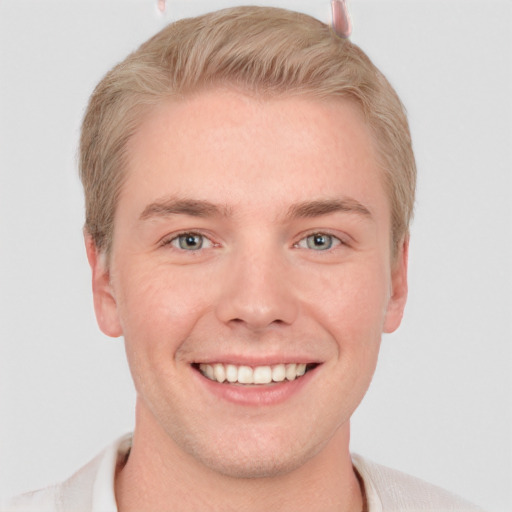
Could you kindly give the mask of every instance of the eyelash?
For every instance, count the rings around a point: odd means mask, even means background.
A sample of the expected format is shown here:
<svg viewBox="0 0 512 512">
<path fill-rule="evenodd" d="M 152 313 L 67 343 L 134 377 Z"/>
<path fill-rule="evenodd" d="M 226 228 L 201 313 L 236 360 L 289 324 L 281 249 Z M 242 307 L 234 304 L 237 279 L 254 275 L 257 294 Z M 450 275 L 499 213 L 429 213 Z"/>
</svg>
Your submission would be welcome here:
<svg viewBox="0 0 512 512">
<path fill-rule="evenodd" d="M 171 236 L 163 240 L 161 246 L 167 246 L 171 245 L 176 250 L 187 252 L 197 252 L 203 249 L 209 249 L 220 245 L 213 242 L 207 235 L 194 231 L 186 231 Z M 327 232 L 320 231 L 316 231 L 307 234 L 304 236 L 297 242 L 293 244 L 293 248 L 304 249 L 308 249 L 317 252 L 327 252 L 341 245 L 347 245 L 345 241 L 339 237 Z M 180 241 L 186 241 L 180 239 L 190 237 L 191 238 L 195 237 L 200 238 L 200 245 L 196 248 L 186 248 L 181 245 Z M 317 242 L 314 240 L 309 240 L 315 237 L 328 239 L 329 244 L 326 248 L 313 247 L 310 245 Z M 210 245 L 208 247 L 204 247 L 205 241 Z M 305 244 L 307 246 L 301 246 L 301 244 Z"/>
<path fill-rule="evenodd" d="M 340 237 L 327 232 L 321 231 L 314 231 L 307 234 L 301 238 L 298 242 L 294 244 L 294 248 L 303 249 L 308 249 L 317 252 L 327 252 L 334 249 L 339 246 L 347 245 L 347 243 Z M 308 242 L 312 237 L 317 237 L 328 238 L 330 242 L 329 246 L 324 249 L 316 248 L 310 246 Z M 301 247 L 300 243 L 304 243 L 307 245 L 305 247 Z"/>
<path fill-rule="evenodd" d="M 200 250 L 205 248 L 204 244 L 206 240 L 210 244 L 209 248 L 217 246 L 209 237 L 204 234 L 198 232 L 192 231 L 187 231 L 185 232 L 177 233 L 163 240 L 161 244 L 163 246 L 167 246 L 171 245 L 174 249 L 185 252 L 197 252 Z M 174 241 L 176 244 L 180 244 L 180 240 L 183 236 L 183 238 L 190 237 L 197 237 L 201 239 L 201 245 L 197 249 L 189 248 L 189 249 L 179 246 L 174 245 Z"/>
</svg>

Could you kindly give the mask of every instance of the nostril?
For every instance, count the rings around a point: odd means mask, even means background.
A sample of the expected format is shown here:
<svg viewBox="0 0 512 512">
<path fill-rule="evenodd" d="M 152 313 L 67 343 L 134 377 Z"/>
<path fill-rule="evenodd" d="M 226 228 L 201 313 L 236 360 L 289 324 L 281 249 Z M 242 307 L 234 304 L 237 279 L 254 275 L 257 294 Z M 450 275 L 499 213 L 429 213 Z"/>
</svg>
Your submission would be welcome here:
<svg viewBox="0 0 512 512">
<path fill-rule="evenodd" d="M 231 325 L 232 327 L 243 326 L 248 329 L 257 331 L 268 328 L 292 324 L 296 320 L 298 309 L 298 302 L 293 290 L 278 280 L 251 275 L 248 277 L 235 274 L 231 283 L 226 285 L 218 299 L 215 309 L 216 316 L 223 323 Z"/>
<path fill-rule="evenodd" d="M 229 323 L 234 326 L 238 325 L 241 326 L 246 326 L 250 330 L 258 331 L 259 330 L 266 329 L 274 327 L 278 327 L 287 325 L 286 321 L 281 319 L 277 319 L 269 321 L 263 318 L 259 319 L 254 318 L 245 320 L 241 318 L 234 318 L 229 321 Z"/>
</svg>

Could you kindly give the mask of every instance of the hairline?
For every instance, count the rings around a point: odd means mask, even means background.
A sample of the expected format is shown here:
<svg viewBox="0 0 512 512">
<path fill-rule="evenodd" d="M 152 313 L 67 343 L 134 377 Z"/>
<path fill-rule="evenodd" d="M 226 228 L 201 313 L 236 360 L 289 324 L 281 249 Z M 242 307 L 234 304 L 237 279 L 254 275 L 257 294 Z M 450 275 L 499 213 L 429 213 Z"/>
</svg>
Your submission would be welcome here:
<svg viewBox="0 0 512 512">
<path fill-rule="evenodd" d="M 387 183 L 386 174 L 385 159 L 380 150 L 379 138 L 371 123 L 371 118 L 362 104 L 353 94 L 346 92 L 339 94 L 322 94 L 310 87 L 294 88 L 287 90 L 266 90 L 262 87 L 253 87 L 224 79 L 208 83 L 200 83 L 187 90 L 181 90 L 159 95 L 140 95 L 139 101 L 134 103 L 133 108 L 137 113 L 133 128 L 126 138 L 118 166 L 120 176 L 114 202 L 114 208 L 112 214 L 112 225 L 102 247 L 98 247 L 105 255 L 106 261 L 110 261 L 111 252 L 115 229 L 115 217 L 121 193 L 128 176 L 128 172 L 130 149 L 130 142 L 136 135 L 146 120 L 157 109 L 170 102 L 183 102 L 205 93 L 216 91 L 232 91 L 252 99 L 259 99 L 265 102 L 293 98 L 302 98 L 313 102 L 324 103 L 348 103 L 356 107 L 363 116 L 363 120 L 369 131 L 371 143 L 371 150 L 376 162 L 380 177 L 388 202 L 388 209 L 390 224 L 390 244 L 392 255 L 392 260 L 394 260 L 398 247 L 409 234 L 408 229 L 398 241 L 393 238 L 395 234 L 392 223 L 393 218 L 392 186 Z"/>
</svg>

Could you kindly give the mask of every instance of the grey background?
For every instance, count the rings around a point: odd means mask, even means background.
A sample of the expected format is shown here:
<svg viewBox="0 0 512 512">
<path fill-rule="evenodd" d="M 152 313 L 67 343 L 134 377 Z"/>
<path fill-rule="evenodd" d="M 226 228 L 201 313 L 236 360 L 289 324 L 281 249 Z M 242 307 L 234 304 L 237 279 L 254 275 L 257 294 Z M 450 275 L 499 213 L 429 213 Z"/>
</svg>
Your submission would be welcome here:
<svg viewBox="0 0 512 512">
<path fill-rule="evenodd" d="M 408 108 L 419 170 L 417 213 L 412 232 L 410 267 L 410 296 L 404 323 L 397 333 L 384 337 L 379 367 L 369 393 L 353 420 L 352 449 L 381 463 L 409 472 L 460 494 L 492 511 L 503 512 L 512 510 L 511 376 L 512 362 L 512 185 L 512 4 L 508 1 L 351 1 L 355 29 L 352 37 L 386 73 Z M 132 427 L 134 394 L 124 357 L 122 340 L 111 340 L 99 332 L 93 314 L 89 274 L 82 242 L 83 202 L 76 172 L 76 148 L 81 117 L 91 89 L 109 68 L 173 18 L 240 2 L 168 0 L 168 12 L 160 16 L 153 0 L 86 1 L 72 0 L 0 1 L 0 497 L 63 480 L 109 442 Z M 271 1 L 265 4 L 288 6 L 329 20 L 329 0 Z"/>
</svg>

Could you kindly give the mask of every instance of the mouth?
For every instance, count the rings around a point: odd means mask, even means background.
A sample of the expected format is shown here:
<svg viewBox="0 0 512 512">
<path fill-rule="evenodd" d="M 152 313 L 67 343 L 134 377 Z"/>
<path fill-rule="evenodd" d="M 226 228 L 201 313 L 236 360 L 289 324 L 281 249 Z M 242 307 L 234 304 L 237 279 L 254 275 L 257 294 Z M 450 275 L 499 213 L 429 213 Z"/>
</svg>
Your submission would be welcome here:
<svg viewBox="0 0 512 512">
<path fill-rule="evenodd" d="M 212 364 L 200 363 L 196 363 L 192 366 L 208 379 L 215 382 L 227 384 L 252 385 L 270 385 L 288 381 L 290 382 L 301 378 L 309 371 L 317 367 L 318 363 L 283 363 L 274 365 L 262 366 L 250 366 L 218 363 Z"/>
</svg>

